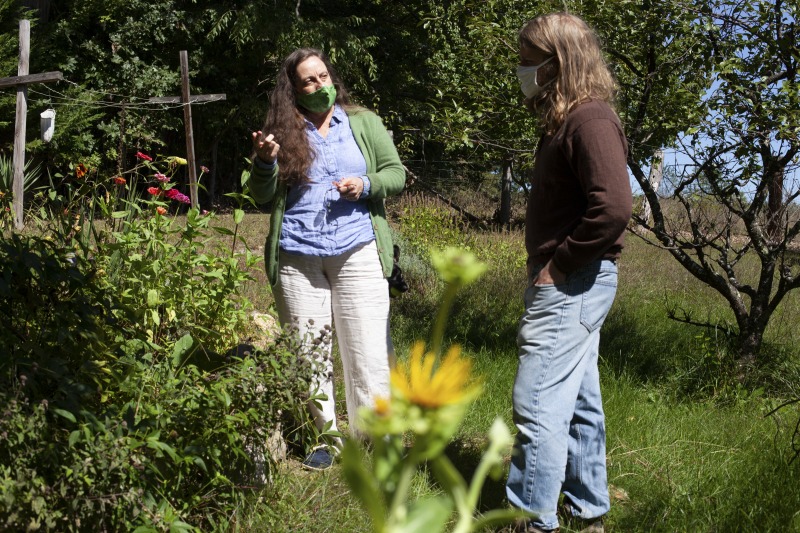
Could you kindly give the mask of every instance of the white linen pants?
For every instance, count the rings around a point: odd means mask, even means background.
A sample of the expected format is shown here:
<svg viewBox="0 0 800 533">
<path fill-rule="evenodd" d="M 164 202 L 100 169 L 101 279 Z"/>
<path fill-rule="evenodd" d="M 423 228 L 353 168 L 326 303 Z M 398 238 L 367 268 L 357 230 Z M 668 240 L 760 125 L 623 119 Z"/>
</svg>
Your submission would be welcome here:
<svg viewBox="0 0 800 533">
<path fill-rule="evenodd" d="M 318 336 L 326 325 L 332 326 L 338 342 L 342 363 L 346 402 L 350 432 L 359 437 L 356 425 L 359 407 L 373 405 L 377 396 L 389 397 L 389 374 L 394 355 L 389 332 L 389 314 L 390 300 L 387 282 L 384 277 L 375 240 L 353 250 L 334 257 L 321 257 L 294 255 L 280 252 L 279 279 L 273 290 L 280 320 L 283 325 L 296 325 L 302 338 L 309 342 Z M 315 389 L 326 396 L 325 400 L 310 403 L 309 408 L 319 431 L 330 421 L 332 430 L 337 430 L 331 347 L 328 343 L 325 359 L 320 366 Z"/>
</svg>

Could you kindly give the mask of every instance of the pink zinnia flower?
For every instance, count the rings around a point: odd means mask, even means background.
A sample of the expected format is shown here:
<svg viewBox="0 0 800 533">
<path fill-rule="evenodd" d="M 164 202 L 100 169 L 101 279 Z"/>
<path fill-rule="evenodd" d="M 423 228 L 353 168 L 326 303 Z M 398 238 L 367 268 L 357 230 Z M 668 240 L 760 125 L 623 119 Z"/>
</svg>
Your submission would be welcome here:
<svg viewBox="0 0 800 533">
<path fill-rule="evenodd" d="M 156 210 L 159 215 L 163 215 L 167 212 L 166 208 L 162 207 L 163 206 L 158 206 L 156 209 Z"/>
<path fill-rule="evenodd" d="M 149 187 L 147 190 L 148 193 L 155 196 L 160 194 L 162 190 L 157 187 Z"/>
<path fill-rule="evenodd" d="M 165 196 L 168 198 L 183 203 L 188 204 L 192 203 L 189 197 L 181 193 L 176 189 L 173 188 L 166 191 Z"/>
<path fill-rule="evenodd" d="M 203 173 L 208 173 L 211 171 L 205 166 L 201 166 L 200 168 Z"/>
<path fill-rule="evenodd" d="M 151 161 L 154 160 L 150 156 L 139 151 L 139 152 L 136 153 L 136 157 L 147 161 Z"/>
<path fill-rule="evenodd" d="M 170 178 L 162 173 L 158 172 L 153 176 L 160 182 L 166 182 L 170 181 Z"/>
</svg>

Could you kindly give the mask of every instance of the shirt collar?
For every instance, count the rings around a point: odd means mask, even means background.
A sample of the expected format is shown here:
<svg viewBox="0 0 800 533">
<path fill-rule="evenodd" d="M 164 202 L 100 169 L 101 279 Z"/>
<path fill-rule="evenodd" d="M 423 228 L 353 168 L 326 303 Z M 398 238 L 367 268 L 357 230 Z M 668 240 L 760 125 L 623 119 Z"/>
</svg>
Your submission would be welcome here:
<svg viewBox="0 0 800 533">
<path fill-rule="evenodd" d="M 347 114 L 343 107 L 338 104 L 334 104 L 334 110 L 333 114 L 331 118 L 331 125 L 342 123 L 346 121 Z M 304 117 L 305 122 L 307 127 L 316 128 L 311 121 Z"/>
<path fill-rule="evenodd" d="M 337 123 L 345 122 L 346 117 L 346 113 L 344 109 L 338 104 L 334 104 L 334 112 L 332 116 L 332 121 L 335 119 Z"/>
</svg>

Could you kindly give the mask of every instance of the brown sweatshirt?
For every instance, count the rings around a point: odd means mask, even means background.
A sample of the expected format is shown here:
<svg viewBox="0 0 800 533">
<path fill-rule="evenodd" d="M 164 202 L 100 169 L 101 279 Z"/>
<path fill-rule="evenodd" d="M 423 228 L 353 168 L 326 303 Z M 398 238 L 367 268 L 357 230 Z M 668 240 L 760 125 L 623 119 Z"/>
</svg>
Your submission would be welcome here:
<svg viewBox="0 0 800 533">
<path fill-rule="evenodd" d="M 570 273 L 594 260 L 602 258 L 617 259 L 623 247 L 624 232 L 632 213 L 632 195 L 626 163 L 627 144 L 619 119 L 607 103 L 599 100 L 592 100 L 580 104 L 569 113 L 563 125 L 555 135 L 542 137 L 531 179 L 532 189 L 527 208 L 526 223 L 526 246 L 529 264 L 545 264 L 551 257 L 558 269 L 566 273 Z"/>
</svg>

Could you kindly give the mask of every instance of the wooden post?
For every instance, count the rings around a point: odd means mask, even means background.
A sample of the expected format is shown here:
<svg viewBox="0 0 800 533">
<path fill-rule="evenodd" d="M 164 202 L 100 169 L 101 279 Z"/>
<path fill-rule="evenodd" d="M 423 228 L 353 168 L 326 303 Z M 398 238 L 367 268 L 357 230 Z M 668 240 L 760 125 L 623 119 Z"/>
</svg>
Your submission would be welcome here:
<svg viewBox="0 0 800 533">
<path fill-rule="evenodd" d="M 13 168 L 14 172 L 12 193 L 13 197 L 13 216 L 15 229 L 20 230 L 24 227 L 23 212 L 24 172 L 27 104 L 27 84 L 19 84 L 17 88 L 13 159 Z M 29 72 L 30 24 L 28 20 L 21 20 L 19 27 L 19 53 L 18 76 L 26 76 Z"/>
<path fill-rule="evenodd" d="M 184 122 L 186 134 L 186 149 L 189 177 L 190 196 L 193 208 L 198 208 L 198 203 L 197 179 L 192 120 L 190 98 L 190 93 L 188 67 L 188 54 L 186 50 L 182 50 L 180 55 L 182 93 L 182 101 L 185 103 L 184 108 Z"/>
<path fill-rule="evenodd" d="M 19 51 L 18 76 L 12 77 L 0 78 L 0 88 L 12 86 L 16 86 L 17 90 L 13 156 L 13 185 L 12 190 L 13 198 L 12 209 L 15 229 L 21 230 L 24 224 L 23 215 L 23 206 L 26 126 L 27 104 L 27 85 L 34 83 L 45 83 L 62 79 L 62 73 L 57 71 L 29 75 L 30 37 L 30 21 L 23 19 L 19 25 Z"/>
<path fill-rule="evenodd" d="M 188 52 L 184 49 L 180 54 L 182 92 L 180 97 L 156 97 L 148 99 L 149 102 L 160 103 L 173 103 L 182 102 L 184 111 L 184 120 L 186 139 L 186 148 L 187 170 L 189 177 L 190 198 L 192 207 L 197 208 L 199 204 L 198 199 L 196 164 L 194 146 L 191 107 L 191 102 L 203 102 L 225 100 L 226 94 L 198 95 L 192 96 L 190 92 L 188 68 Z"/>
</svg>

